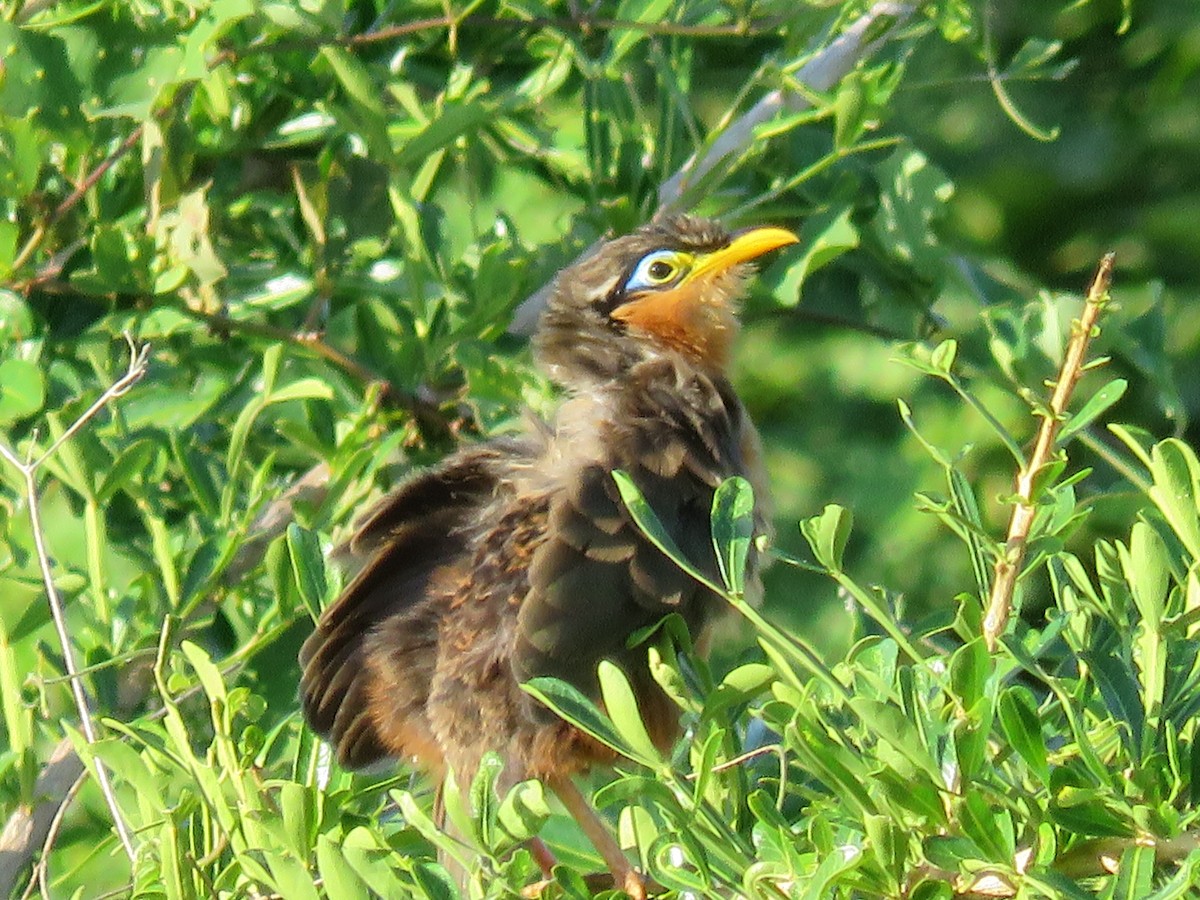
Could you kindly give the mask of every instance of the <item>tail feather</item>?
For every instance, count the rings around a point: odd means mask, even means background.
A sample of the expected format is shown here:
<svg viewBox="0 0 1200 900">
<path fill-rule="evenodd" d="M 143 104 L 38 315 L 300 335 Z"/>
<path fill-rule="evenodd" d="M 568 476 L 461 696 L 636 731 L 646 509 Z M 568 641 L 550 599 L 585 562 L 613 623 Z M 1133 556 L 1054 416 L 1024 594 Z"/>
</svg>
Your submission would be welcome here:
<svg viewBox="0 0 1200 900">
<path fill-rule="evenodd" d="M 442 601 L 435 583 L 441 573 L 461 567 L 477 511 L 492 500 L 500 482 L 496 461 L 504 455 L 493 445 L 457 453 L 440 466 L 415 476 L 382 501 L 368 516 L 350 547 L 368 557 L 368 564 L 325 612 L 300 652 L 302 704 L 307 721 L 316 732 L 332 742 L 341 765 L 358 769 L 391 756 L 414 754 L 428 728 L 423 714 L 436 655 L 436 634 Z"/>
</svg>

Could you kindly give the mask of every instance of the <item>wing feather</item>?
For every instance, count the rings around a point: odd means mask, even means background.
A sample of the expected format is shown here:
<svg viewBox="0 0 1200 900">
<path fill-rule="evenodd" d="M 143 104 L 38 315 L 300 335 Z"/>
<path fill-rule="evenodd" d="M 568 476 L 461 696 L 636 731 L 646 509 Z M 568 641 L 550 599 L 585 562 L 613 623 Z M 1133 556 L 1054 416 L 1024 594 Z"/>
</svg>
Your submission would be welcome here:
<svg viewBox="0 0 1200 900">
<path fill-rule="evenodd" d="M 477 523 L 479 511 L 490 502 L 501 488 L 503 462 L 521 449 L 514 441 L 462 450 L 437 466 L 411 477 L 370 512 L 350 544 L 353 551 L 368 557 L 368 563 L 324 614 L 301 650 L 301 693 L 305 716 L 315 731 L 333 742 L 341 764 L 356 769 L 390 756 L 411 751 L 391 739 L 379 716 L 372 713 L 379 680 L 386 680 L 389 714 L 397 719 L 414 719 L 407 726 L 424 731 L 423 717 L 436 650 L 436 629 L 440 611 L 428 608 L 440 601 L 433 584 L 439 573 L 463 564 L 471 526 Z M 384 658 L 365 652 L 374 635 L 386 627 L 390 639 Z"/>
</svg>

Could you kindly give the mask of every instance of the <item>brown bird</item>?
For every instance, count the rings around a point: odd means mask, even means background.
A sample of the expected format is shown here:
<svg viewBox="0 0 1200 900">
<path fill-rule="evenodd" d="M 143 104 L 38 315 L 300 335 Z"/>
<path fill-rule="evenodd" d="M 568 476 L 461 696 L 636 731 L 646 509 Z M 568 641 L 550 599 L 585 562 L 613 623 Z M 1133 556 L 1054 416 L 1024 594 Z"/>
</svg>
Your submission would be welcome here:
<svg viewBox="0 0 1200 900">
<path fill-rule="evenodd" d="M 461 784 L 470 781 L 484 753 L 493 750 L 505 757 L 504 786 L 537 777 L 555 791 L 603 856 L 617 884 L 636 897 L 645 897 L 645 884 L 570 779 L 574 775 L 616 755 L 542 706 L 518 686 L 536 675 L 560 678 L 598 701 L 597 665 L 609 659 L 626 672 L 651 736 L 665 750 L 678 734 L 678 712 L 649 674 L 645 647 L 627 648 L 629 636 L 670 613 L 679 613 L 700 641 L 723 602 L 682 570 L 642 535 L 621 501 L 611 472 L 627 472 L 690 561 L 719 583 L 709 524 L 714 491 L 728 476 L 746 476 L 757 490 L 757 530 L 768 530 L 757 435 L 726 375 L 738 305 L 753 258 L 798 240 L 782 228 L 760 228 L 730 234 L 711 221 L 679 216 L 610 241 L 559 275 L 534 341 L 537 360 L 566 396 L 552 421 L 529 426 L 524 434 L 461 449 L 440 464 L 409 479 L 368 515 L 350 544 L 368 562 L 338 600 L 326 610 L 301 652 L 303 707 L 312 729 L 332 742 L 341 765 L 356 769 L 390 757 L 415 757 L 436 774 L 452 767 Z M 543 847 L 534 850 L 545 868 L 552 860 Z"/>
</svg>

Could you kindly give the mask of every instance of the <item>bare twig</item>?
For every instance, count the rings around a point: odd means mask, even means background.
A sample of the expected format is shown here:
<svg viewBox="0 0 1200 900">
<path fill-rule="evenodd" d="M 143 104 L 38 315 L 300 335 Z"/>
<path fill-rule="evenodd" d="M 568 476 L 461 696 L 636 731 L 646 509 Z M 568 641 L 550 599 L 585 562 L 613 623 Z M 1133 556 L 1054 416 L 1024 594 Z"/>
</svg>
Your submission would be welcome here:
<svg viewBox="0 0 1200 900">
<path fill-rule="evenodd" d="M 753 144 L 756 129 L 783 111 L 800 112 L 813 106 L 813 101 L 803 94 L 778 88 L 767 93 L 748 111 L 732 123 L 705 148 L 694 156 L 660 186 L 658 216 L 680 210 L 690 186 L 699 182 L 724 160 L 745 150 Z M 862 60 L 874 53 L 913 12 L 911 3 L 879 2 L 820 53 L 816 55 L 797 72 L 796 80 L 811 92 L 827 92 Z M 892 26 L 879 33 L 879 22 L 891 18 Z"/>
<path fill-rule="evenodd" d="M 130 360 L 126 373 L 115 382 L 42 453 L 29 461 L 23 461 L 14 449 L 0 443 L 0 455 L 22 475 L 36 553 L 51 613 L 83 733 L 89 744 L 94 744 L 98 738 L 82 677 L 77 666 L 61 597 L 56 587 L 40 512 L 37 477 L 40 468 L 64 442 L 79 431 L 107 404 L 126 393 L 145 374 L 149 357 L 149 345 L 138 348 L 127 334 L 130 353 Z M 108 806 L 120 841 L 131 863 L 136 861 L 136 850 L 120 809 L 106 767 L 97 759 L 95 763 L 95 777 Z M 5 837 L 10 832 L 6 826 Z"/>
<path fill-rule="evenodd" d="M 61 829 L 67 811 L 86 780 L 87 772 L 81 769 L 75 780 L 69 788 L 50 821 L 39 859 L 35 866 L 28 885 L 21 899 L 26 900 L 31 896 L 35 886 L 39 887 L 43 897 L 49 897 L 49 855 Z"/>
<path fill-rule="evenodd" d="M 30 858 L 43 843 L 68 796 L 74 783 L 84 772 L 83 764 L 68 739 L 63 739 L 55 748 L 34 784 L 32 804 L 19 807 L 9 818 L 0 837 L 0 897 L 12 897 L 18 878 Z"/>
<path fill-rule="evenodd" d="M 189 308 L 180 308 L 181 312 L 194 319 L 204 322 L 217 332 L 240 333 L 282 342 L 296 348 L 305 349 L 331 363 L 365 385 L 377 384 L 384 395 L 413 411 L 420 401 L 414 396 L 402 392 L 386 378 L 311 333 L 297 333 L 292 330 L 260 322 L 234 319 L 222 314 L 205 312 Z"/>
<path fill-rule="evenodd" d="M 548 28 L 587 34 L 593 32 L 633 31 L 655 36 L 687 37 L 696 39 L 763 36 L 776 33 L 784 18 L 776 16 L 756 21 L 737 21 L 724 25 L 711 25 L 662 22 L 643 22 L 586 16 L 572 17 L 541 17 L 507 18 L 482 15 L 453 16 L 444 15 L 374 29 L 360 34 L 279 41 L 258 44 L 238 50 L 224 49 L 210 62 L 210 68 L 226 62 L 235 62 L 251 56 L 296 51 L 314 51 L 326 46 L 339 46 L 350 49 L 388 42 L 422 32 L 446 29 L 456 31 L 469 27 L 519 30 Z"/>
<path fill-rule="evenodd" d="M 36 250 L 50 228 L 65 216 L 112 166 L 137 145 L 144 131 L 144 126 L 139 124 L 131 131 L 117 148 L 100 162 L 53 211 L 46 221 L 37 226 L 11 265 L 11 271 L 15 272 L 19 270 Z"/>
<path fill-rule="evenodd" d="M 1108 300 L 1115 254 L 1109 253 L 1102 259 L 1087 294 L 1082 315 L 1073 325 L 1073 333 L 1046 413 L 1043 417 L 1031 456 L 1017 474 L 1015 492 L 1017 498 L 1008 529 L 1005 553 L 996 563 L 992 589 L 983 623 L 983 634 L 989 650 L 994 650 L 1007 625 L 1017 579 L 1023 563 L 1029 536 L 1036 512 L 1034 486 L 1037 476 L 1053 458 L 1055 441 L 1076 384 L 1083 370 L 1089 344 L 1097 330 L 1097 322 Z"/>
<path fill-rule="evenodd" d="M 660 186 L 658 191 L 659 205 L 656 217 L 685 209 L 688 189 L 711 172 L 724 160 L 749 148 L 755 141 L 755 129 L 784 110 L 801 111 L 813 104 L 806 96 L 776 89 L 768 93 L 748 111 L 730 124 L 704 149 L 694 156 Z M 884 1 L 877 3 L 827 47 L 812 57 L 794 76 L 797 82 L 814 91 L 825 91 L 835 85 L 860 62 L 875 52 L 914 11 L 913 4 Z M 530 295 L 515 311 L 509 331 L 514 334 L 531 335 L 553 289 L 553 280 Z M 892 23 L 879 34 L 880 24 L 890 19 Z M 576 262 L 592 251 L 594 244 L 578 256 Z"/>
</svg>

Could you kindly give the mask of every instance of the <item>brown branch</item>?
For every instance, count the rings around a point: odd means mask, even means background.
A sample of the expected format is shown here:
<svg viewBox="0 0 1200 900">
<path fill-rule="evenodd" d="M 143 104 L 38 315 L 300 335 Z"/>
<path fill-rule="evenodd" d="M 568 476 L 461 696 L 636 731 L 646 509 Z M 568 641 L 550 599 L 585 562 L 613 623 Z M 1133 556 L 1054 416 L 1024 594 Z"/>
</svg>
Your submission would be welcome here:
<svg viewBox="0 0 1200 900">
<path fill-rule="evenodd" d="M 112 166 L 136 146 L 144 131 L 144 126 L 139 124 L 126 137 L 117 148 L 100 162 L 52 212 L 46 220 L 37 226 L 11 265 L 11 271 L 16 272 L 36 250 L 48 231 L 69 212 Z"/>
<path fill-rule="evenodd" d="M 293 347 L 305 350 L 329 362 L 363 384 L 379 386 L 382 396 L 413 414 L 424 427 L 434 421 L 441 422 L 441 417 L 436 403 L 398 387 L 392 382 L 369 367 L 326 342 L 316 332 L 297 333 L 285 328 L 264 323 L 235 319 L 222 314 L 181 307 L 180 311 L 193 319 L 204 322 L 217 332 L 238 333 L 279 341 Z"/>
<path fill-rule="evenodd" d="M 1073 332 L 1047 411 L 1043 416 L 1032 453 L 1016 477 L 1015 493 L 1017 498 L 1008 529 L 1005 552 L 996 564 L 992 589 L 983 623 L 983 634 L 989 650 L 994 650 L 1008 623 L 1017 579 L 1024 560 L 1029 536 L 1036 512 L 1034 484 L 1039 473 L 1052 459 L 1056 437 L 1064 419 L 1073 392 L 1083 370 L 1089 345 L 1097 330 L 1097 323 L 1108 301 L 1115 256 L 1111 252 L 1102 259 L 1087 294 L 1082 315 L 1073 325 Z"/>
<path fill-rule="evenodd" d="M 725 25 L 694 25 L 666 22 L 642 22 L 618 19 L 594 18 L 589 16 L 505 18 L 492 16 L 472 15 L 461 17 L 445 15 L 375 29 L 360 34 L 267 42 L 238 50 L 226 47 L 209 61 L 210 69 L 225 63 L 240 61 L 251 56 L 298 51 L 314 51 L 330 45 L 351 49 L 392 41 L 425 31 L 471 27 L 489 29 L 503 28 L 517 30 L 548 28 L 587 34 L 594 32 L 635 31 L 652 36 L 673 37 L 688 37 L 697 39 L 754 37 L 775 34 L 787 18 L 775 15 L 755 22 L 740 21 Z"/>
<path fill-rule="evenodd" d="M 0 836 L 0 897 L 12 897 L 20 874 L 36 851 L 37 847 L 42 846 L 72 786 L 84 772 L 84 766 L 69 740 L 63 739 L 56 747 L 35 782 L 31 804 L 22 804 L 9 818 Z"/>
</svg>

